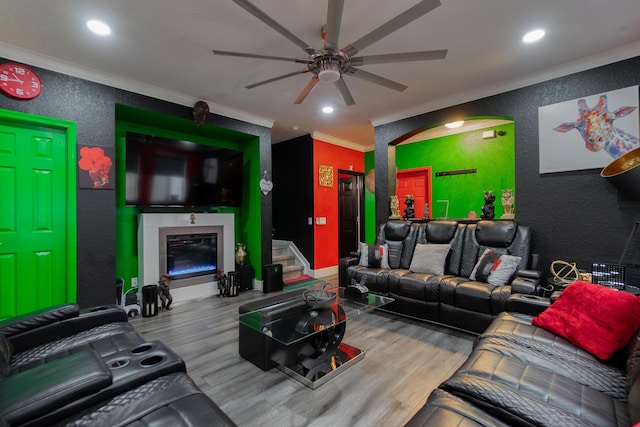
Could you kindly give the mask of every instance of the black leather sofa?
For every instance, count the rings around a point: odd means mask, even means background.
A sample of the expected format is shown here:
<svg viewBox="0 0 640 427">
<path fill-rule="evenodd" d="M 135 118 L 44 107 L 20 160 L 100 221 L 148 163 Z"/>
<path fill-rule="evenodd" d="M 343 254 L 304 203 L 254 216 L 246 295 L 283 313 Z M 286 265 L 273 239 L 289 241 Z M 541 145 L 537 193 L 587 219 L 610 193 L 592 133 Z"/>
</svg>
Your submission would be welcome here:
<svg viewBox="0 0 640 427">
<path fill-rule="evenodd" d="M 390 221 L 380 226 L 376 239 L 376 245 L 388 245 L 388 259 L 390 268 L 370 267 L 359 265 L 359 256 L 346 257 L 339 260 L 339 286 L 348 286 L 354 279 L 357 283 L 366 278 L 366 286 L 370 291 L 394 298 L 395 302 L 385 308 L 400 314 L 435 322 L 476 333 L 484 331 L 495 317 L 503 311 L 505 302 L 511 294 L 535 294 L 541 279 L 541 272 L 535 270 L 537 257 L 531 255 L 532 232 L 528 226 L 520 225 L 514 221 L 500 221 L 482 220 L 475 222 L 467 222 L 443 220 L 434 220 L 420 223 L 406 221 Z M 469 279 L 474 267 L 486 249 L 491 249 L 500 254 L 507 254 L 521 258 L 516 274 L 503 286 L 495 286 L 481 281 Z M 416 244 L 450 244 L 451 248 L 445 263 L 444 274 L 415 273 L 410 268 Z"/>
<path fill-rule="evenodd" d="M 473 352 L 465 363 L 447 380 L 431 393 L 425 404 L 406 425 L 407 427 L 456 425 L 473 426 L 630 426 L 640 422 L 640 330 L 633 336 L 626 348 L 618 352 L 614 358 L 604 362 L 553 333 L 531 324 L 534 315 L 510 311 L 501 313 L 477 339 Z M 538 303 L 526 310 L 531 313 L 544 306 Z M 519 296 L 517 309 L 526 305 Z M 506 305 L 509 311 L 514 307 L 509 300 Z"/>
<path fill-rule="evenodd" d="M 135 331 L 121 308 L 112 306 L 81 310 L 73 303 L 43 310 L 0 322 L 0 417 L 3 426 L 98 425 L 142 425 L 167 426 L 182 425 L 231 426 L 235 425 L 193 382 L 186 374 L 186 367 L 181 358 L 159 341 L 148 342 Z"/>
</svg>

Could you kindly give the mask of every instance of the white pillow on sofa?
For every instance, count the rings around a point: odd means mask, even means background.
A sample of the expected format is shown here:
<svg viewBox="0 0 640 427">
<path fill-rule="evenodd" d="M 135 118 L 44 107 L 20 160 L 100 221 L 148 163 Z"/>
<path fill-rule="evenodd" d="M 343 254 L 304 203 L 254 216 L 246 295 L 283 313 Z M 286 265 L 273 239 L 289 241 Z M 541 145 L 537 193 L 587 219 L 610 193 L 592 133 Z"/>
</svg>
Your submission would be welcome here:
<svg viewBox="0 0 640 427">
<path fill-rule="evenodd" d="M 451 247 L 451 244 L 416 244 L 416 245 L 410 266 L 410 270 L 415 273 L 424 273 L 438 275 L 443 275 L 444 273 L 446 259 Z"/>
<path fill-rule="evenodd" d="M 470 276 L 470 279 L 489 283 L 495 286 L 502 286 L 508 283 L 516 271 L 522 258 L 515 256 L 497 253 L 490 249 L 486 249 L 476 264 Z"/>
</svg>

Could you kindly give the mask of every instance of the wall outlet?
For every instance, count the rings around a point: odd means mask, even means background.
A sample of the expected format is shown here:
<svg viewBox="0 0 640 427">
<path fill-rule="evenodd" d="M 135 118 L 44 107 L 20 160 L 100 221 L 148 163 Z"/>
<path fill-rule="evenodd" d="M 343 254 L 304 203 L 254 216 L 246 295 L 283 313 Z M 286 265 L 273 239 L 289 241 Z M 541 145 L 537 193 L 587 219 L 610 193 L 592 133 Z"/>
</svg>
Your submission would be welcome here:
<svg viewBox="0 0 640 427">
<path fill-rule="evenodd" d="M 131 279 L 131 285 L 132 287 L 137 288 L 138 286 L 138 278 L 136 277 L 132 278 Z"/>
</svg>

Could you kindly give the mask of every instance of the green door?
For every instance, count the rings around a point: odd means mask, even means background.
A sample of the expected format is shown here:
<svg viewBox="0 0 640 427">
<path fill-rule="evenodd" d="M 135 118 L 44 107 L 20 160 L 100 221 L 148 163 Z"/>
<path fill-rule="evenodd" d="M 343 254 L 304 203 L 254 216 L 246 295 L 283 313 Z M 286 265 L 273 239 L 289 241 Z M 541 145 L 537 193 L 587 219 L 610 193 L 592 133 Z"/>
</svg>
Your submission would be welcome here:
<svg viewBox="0 0 640 427">
<path fill-rule="evenodd" d="M 69 122 L 0 109 L 0 319 L 16 316 L 27 312 L 57 304 L 76 301 L 76 264 L 75 161 L 75 125 Z"/>
</svg>

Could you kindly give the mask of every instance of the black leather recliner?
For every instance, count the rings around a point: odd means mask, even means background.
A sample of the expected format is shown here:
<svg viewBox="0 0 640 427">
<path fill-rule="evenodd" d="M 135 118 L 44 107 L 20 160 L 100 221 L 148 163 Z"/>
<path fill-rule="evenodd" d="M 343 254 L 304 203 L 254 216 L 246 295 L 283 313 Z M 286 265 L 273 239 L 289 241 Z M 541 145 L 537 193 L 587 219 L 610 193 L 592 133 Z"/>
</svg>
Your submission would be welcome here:
<svg viewBox="0 0 640 427">
<path fill-rule="evenodd" d="M 0 342 L 6 339 L 10 354 L 6 360 L 12 372 L 17 372 L 45 362 L 50 358 L 91 348 L 104 357 L 145 342 L 143 337 L 139 335 L 128 321 L 126 314 L 119 306 L 111 305 L 82 310 L 75 304 L 62 304 L 16 317 L 0 322 Z"/>
<path fill-rule="evenodd" d="M 124 425 L 146 423 L 160 426 L 181 425 L 231 426 L 235 425 L 215 404 L 202 393 L 185 373 L 186 367 L 182 359 L 159 341 L 146 342 L 127 321 L 127 316 L 121 308 L 112 306 L 80 311 L 76 305 L 66 304 L 0 322 L 0 418 L 2 425 L 21 426 L 80 425 Z"/>
</svg>

